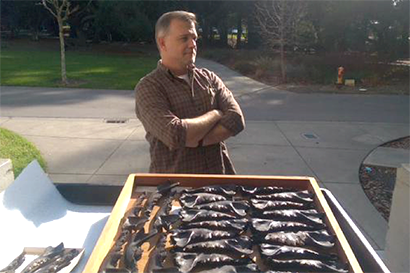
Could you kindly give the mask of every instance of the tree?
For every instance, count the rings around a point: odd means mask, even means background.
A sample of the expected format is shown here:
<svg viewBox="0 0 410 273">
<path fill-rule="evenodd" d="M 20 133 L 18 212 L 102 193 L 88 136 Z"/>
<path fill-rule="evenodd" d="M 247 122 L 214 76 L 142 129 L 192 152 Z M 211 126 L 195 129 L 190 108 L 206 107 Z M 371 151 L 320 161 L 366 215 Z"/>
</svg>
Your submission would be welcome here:
<svg viewBox="0 0 410 273">
<path fill-rule="evenodd" d="M 302 2 L 296 1 L 264 1 L 256 3 L 255 14 L 258 29 L 261 35 L 272 49 L 279 46 L 280 51 L 281 67 L 282 81 L 286 83 L 286 72 L 285 49 L 286 46 L 294 45 L 295 42 L 296 30 L 305 12 L 305 6 Z"/>
<path fill-rule="evenodd" d="M 61 59 L 61 69 L 62 81 L 63 85 L 67 85 L 68 83 L 66 72 L 65 51 L 64 32 L 63 28 L 68 19 L 70 15 L 77 11 L 79 7 L 71 8 L 71 4 L 69 0 L 42 0 L 43 5 L 57 20 L 59 28 L 60 51 Z"/>
</svg>

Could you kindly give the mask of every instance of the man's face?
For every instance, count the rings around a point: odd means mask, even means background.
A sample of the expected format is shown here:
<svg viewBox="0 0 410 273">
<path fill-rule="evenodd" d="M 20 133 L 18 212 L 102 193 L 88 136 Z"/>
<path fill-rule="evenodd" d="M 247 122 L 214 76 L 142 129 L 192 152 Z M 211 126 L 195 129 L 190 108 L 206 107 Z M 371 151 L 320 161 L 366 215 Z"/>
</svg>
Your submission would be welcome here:
<svg viewBox="0 0 410 273">
<path fill-rule="evenodd" d="M 169 30 L 166 36 L 159 41 L 160 43 L 162 59 L 168 62 L 172 62 L 174 66 L 184 69 L 189 65 L 195 63 L 197 46 L 196 46 L 197 34 L 194 23 L 190 23 L 186 22 L 176 19 L 171 21 Z"/>
</svg>

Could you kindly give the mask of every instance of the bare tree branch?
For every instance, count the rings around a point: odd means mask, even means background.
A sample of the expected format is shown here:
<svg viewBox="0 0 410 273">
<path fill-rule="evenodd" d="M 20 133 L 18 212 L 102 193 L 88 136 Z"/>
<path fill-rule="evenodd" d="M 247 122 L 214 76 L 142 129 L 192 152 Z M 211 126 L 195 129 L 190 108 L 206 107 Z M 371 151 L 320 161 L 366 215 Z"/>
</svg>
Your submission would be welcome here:
<svg viewBox="0 0 410 273">
<path fill-rule="evenodd" d="M 285 46 L 294 44 L 296 28 L 303 16 L 305 8 L 305 5 L 299 1 L 288 1 L 284 0 L 272 1 L 267 2 L 262 0 L 255 3 L 255 16 L 257 24 L 256 28 L 269 46 L 273 48 L 280 47 L 281 62 L 282 80 L 286 82 L 285 55 Z"/>
</svg>

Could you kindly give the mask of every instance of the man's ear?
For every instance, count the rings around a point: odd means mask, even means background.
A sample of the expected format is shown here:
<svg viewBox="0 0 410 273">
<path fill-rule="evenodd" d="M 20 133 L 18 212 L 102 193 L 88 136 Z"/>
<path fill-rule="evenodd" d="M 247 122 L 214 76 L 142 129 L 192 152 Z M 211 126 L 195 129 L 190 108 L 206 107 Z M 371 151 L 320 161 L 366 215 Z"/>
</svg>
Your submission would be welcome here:
<svg viewBox="0 0 410 273">
<path fill-rule="evenodd" d="M 165 38 L 163 37 L 159 37 L 158 40 L 158 44 L 159 46 L 161 51 L 164 51 L 166 49 L 165 42 Z"/>
</svg>

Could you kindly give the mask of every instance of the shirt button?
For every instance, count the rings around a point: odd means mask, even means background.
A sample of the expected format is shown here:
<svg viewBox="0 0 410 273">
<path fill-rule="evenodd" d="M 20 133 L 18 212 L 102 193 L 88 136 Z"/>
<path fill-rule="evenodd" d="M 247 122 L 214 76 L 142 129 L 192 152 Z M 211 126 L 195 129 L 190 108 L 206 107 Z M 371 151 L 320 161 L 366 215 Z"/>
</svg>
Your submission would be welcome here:
<svg viewBox="0 0 410 273">
<path fill-rule="evenodd" d="M 201 107 L 197 107 L 197 110 L 200 111 L 201 109 Z"/>
</svg>

